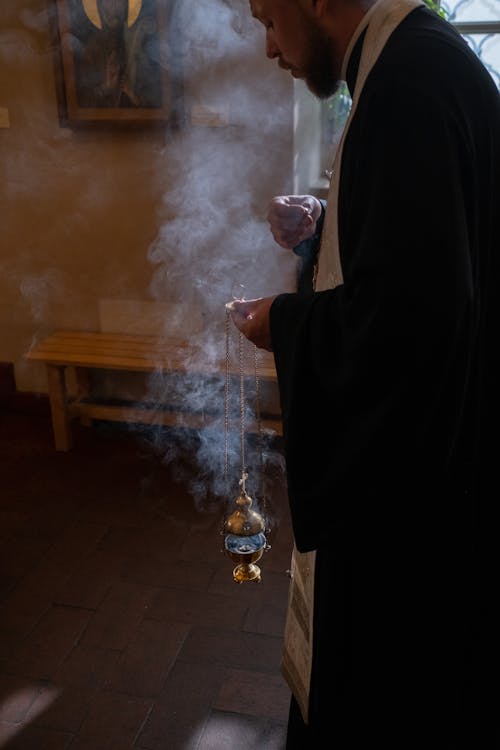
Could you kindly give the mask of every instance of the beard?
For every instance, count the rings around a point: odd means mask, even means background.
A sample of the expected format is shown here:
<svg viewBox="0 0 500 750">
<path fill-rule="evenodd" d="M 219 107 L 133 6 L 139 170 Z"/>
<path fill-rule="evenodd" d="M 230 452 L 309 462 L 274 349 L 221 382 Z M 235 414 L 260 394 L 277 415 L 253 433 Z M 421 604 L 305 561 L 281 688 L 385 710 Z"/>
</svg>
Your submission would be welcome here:
<svg viewBox="0 0 500 750">
<path fill-rule="evenodd" d="M 316 27 L 311 27 L 307 49 L 303 66 L 303 78 L 310 91 L 319 98 L 324 99 L 328 98 L 334 94 L 340 83 L 340 68 L 336 60 L 334 45 L 331 39 L 320 29 Z"/>
</svg>

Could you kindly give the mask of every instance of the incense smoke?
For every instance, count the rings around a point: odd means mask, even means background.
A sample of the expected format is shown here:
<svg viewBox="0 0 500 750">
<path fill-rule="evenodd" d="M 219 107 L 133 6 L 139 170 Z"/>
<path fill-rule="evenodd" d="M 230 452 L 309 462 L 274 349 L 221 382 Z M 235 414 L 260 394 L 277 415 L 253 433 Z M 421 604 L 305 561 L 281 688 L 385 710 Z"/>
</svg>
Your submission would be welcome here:
<svg viewBox="0 0 500 750">
<path fill-rule="evenodd" d="M 244 297 L 251 298 L 289 290 L 291 274 L 284 273 L 284 254 L 274 245 L 266 220 L 268 196 L 258 205 L 273 163 L 280 174 L 280 149 L 267 153 L 264 145 L 268 139 L 275 144 L 283 113 L 273 103 L 272 88 L 267 85 L 267 65 L 256 91 L 248 83 L 248 66 L 255 66 L 256 48 L 263 40 L 245 3 L 193 1 L 183 4 L 182 13 L 190 22 L 181 24 L 187 35 L 183 57 L 185 94 L 195 120 L 177 135 L 175 149 L 165 148 L 163 207 L 166 218 L 147 254 L 154 269 L 150 289 L 155 300 L 178 304 L 183 310 L 183 320 L 177 320 L 174 334 L 186 337 L 200 346 L 200 357 L 207 364 L 214 360 L 225 360 L 225 303 L 232 299 L 235 289 L 244 288 Z M 226 470 L 229 478 L 229 492 L 235 494 L 242 467 L 241 437 L 237 428 L 228 435 L 224 431 L 225 383 L 223 378 L 209 378 L 192 375 L 176 383 L 177 397 L 189 402 L 190 408 L 201 411 L 218 406 L 221 421 L 212 429 L 205 429 L 194 435 L 190 448 L 196 451 L 197 469 L 189 479 L 192 492 L 201 504 L 207 494 L 227 495 Z M 249 491 L 260 494 L 258 485 L 263 465 L 283 471 L 282 457 L 269 434 L 261 434 L 261 441 L 247 437 L 245 462 L 249 471 Z M 150 394 L 155 401 L 172 398 L 172 384 L 158 372 L 150 381 Z M 175 467 L 179 457 L 178 448 L 166 435 L 163 443 L 158 432 L 156 449 L 163 452 L 163 461 Z M 245 418 L 249 422 L 255 414 L 255 393 L 250 382 L 246 395 Z M 233 381 L 230 390 L 230 411 L 237 414 L 239 409 L 238 383 Z M 200 106 L 213 117 L 213 126 L 195 122 Z M 198 329 L 189 318 L 189 310 L 201 312 L 202 326 Z M 231 322 L 230 353 L 234 359 L 237 343 L 234 327 Z"/>
</svg>

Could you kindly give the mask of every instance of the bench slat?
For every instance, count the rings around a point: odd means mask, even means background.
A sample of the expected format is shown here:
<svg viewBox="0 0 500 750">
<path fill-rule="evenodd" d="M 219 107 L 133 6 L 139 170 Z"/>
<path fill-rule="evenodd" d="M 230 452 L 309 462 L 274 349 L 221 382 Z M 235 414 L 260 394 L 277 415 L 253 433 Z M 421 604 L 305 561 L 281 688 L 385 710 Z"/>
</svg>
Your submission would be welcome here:
<svg viewBox="0 0 500 750">
<path fill-rule="evenodd" d="M 209 360 L 201 348 L 180 339 L 162 339 L 121 334 L 116 337 L 112 334 L 106 334 L 87 332 L 58 332 L 48 337 L 35 346 L 25 355 L 27 359 L 57 365 L 150 372 L 161 369 L 182 373 L 211 374 L 225 372 L 226 363 L 224 359 Z M 265 380 L 276 380 L 274 361 L 270 353 L 258 351 L 258 375 Z M 244 374 L 250 376 L 254 374 L 254 362 L 244 361 Z M 239 365 L 232 361 L 229 365 L 229 372 L 233 375 L 239 374 Z"/>
<path fill-rule="evenodd" d="M 185 427 L 197 429 L 221 425 L 221 417 L 165 409 L 143 408 L 124 405 L 111 405 L 79 402 L 69 406 L 70 413 L 77 417 L 85 416 L 91 419 L 96 419 L 154 425 Z M 263 429 L 269 429 L 281 435 L 281 421 L 275 417 L 262 415 L 260 422 Z M 246 431 L 257 433 L 259 425 L 255 419 L 247 420 Z M 231 425 L 236 432 L 239 428 L 239 422 Z"/>
<path fill-rule="evenodd" d="M 59 332 L 49 336 L 34 346 L 35 350 L 41 349 L 49 351 L 53 349 L 57 350 L 98 351 L 119 351 L 139 353 L 191 349 L 195 350 L 197 347 L 182 339 L 164 339 L 150 336 L 140 337 L 133 336 L 93 333 L 85 333 Z"/>
</svg>

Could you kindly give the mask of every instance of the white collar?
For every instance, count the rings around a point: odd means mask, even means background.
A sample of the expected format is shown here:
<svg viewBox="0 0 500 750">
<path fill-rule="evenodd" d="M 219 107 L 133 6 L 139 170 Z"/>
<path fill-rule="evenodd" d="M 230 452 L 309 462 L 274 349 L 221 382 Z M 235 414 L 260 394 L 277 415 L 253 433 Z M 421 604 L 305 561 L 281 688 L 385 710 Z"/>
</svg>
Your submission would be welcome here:
<svg viewBox="0 0 500 750">
<path fill-rule="evenodd" d="M 383 0 L 376 0 L 376 2 L 370 7 L 361 20 L 355 30 L 350 40 L 344 56 L 341 71 L 341 80 L 346 82 L 347 69 L 350 57 L 353 49 L 357 41 L 368 24 L 373 14 Z"/>
</svg>

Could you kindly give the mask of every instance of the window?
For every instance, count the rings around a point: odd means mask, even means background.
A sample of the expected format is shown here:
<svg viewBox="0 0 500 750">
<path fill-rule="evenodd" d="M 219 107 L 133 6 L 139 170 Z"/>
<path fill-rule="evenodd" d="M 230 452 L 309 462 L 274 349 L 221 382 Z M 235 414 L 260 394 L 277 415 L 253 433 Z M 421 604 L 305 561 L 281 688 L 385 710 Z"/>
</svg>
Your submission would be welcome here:
<svg viewBox="0 0 500 750">
<path fill-rule="evenodd" d="M 329 182 L 326 171 L 332 163 L 334 154 L 350 109 L 350 97 L 346 86 L 342 85 L 333 97 L 322 102 L 316 99 L 302 82 L 298 81 L 295 85 L 295 113 L 294 136 L 295 144 L 294 189 L 295 194 L 310 193 L 322 198 L 326 197 Z M 492 76 L 500 91 L 500 0 L 443 0 L 434 5 L 433 0 L 426 0 L 427 3 L 454 25 L 481 60 Z M 311 159 L 311 143 L 316 144 L 312 149 Z"/>
<path fill-rule="evenodd" d="M 445 11 L 448 20 L 453 23 L 490 72 L 498 88 L 500 89 L 500 0 L 456 0 L 447 4 L 442 1 L 442 6 Z"/>
</svg>

